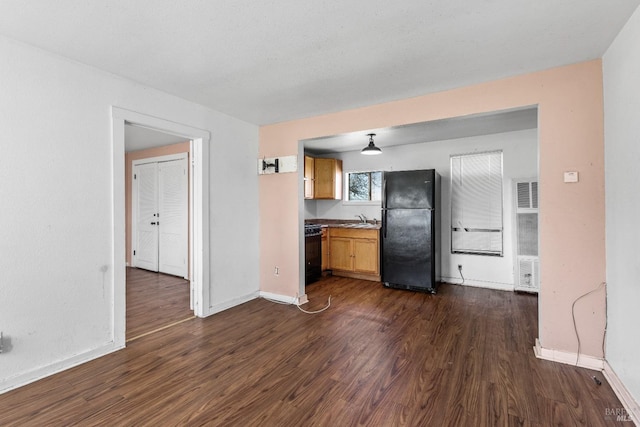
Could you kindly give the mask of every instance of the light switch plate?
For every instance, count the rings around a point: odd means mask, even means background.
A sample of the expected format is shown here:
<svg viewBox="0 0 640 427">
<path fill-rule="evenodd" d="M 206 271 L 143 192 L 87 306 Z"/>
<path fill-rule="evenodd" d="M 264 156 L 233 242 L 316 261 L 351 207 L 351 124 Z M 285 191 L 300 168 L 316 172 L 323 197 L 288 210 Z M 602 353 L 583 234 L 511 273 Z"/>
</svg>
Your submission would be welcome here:
<svg viewBox="0 0 640 427">
<path fill-rule="evenodd" d="M 564 172 L 564 183 L 577 183 L 579 179 L 578 176 L 578 172 L 576 171 L 566 171 L 568 172 Z"/>
</svg>

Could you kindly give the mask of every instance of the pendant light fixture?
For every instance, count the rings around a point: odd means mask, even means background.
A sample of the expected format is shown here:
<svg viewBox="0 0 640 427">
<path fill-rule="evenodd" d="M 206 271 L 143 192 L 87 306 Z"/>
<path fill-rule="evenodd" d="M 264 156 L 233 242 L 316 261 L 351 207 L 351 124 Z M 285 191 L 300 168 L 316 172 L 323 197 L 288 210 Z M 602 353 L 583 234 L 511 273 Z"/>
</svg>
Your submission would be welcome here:
<svg viewBox="0 0 640 427">
<path fill-rule="evenodd" d="M 369 142 L 368 146 L 363 149 L 362 148 L 361 154 L 368 155 L 377 155 L 382 153 L 381 149 L 375 146 L 373 138 L 377 134 L 372 133 L 368 134 L 369 138 Z"/>
</svg>

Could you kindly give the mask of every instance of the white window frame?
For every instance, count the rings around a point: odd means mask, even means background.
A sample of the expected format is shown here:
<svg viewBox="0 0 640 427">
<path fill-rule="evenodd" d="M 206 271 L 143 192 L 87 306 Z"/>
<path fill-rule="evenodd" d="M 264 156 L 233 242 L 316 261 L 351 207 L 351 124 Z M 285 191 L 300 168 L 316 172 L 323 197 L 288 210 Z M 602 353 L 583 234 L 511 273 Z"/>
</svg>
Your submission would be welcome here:
<svg viewBox="0 0 640 427">
<path fill-rule="evenodd" d="M 450 214 L 451 224 L 450 230 L 451 254 L 457 254 L 479 255 L 504 257 L 504 184 L 503 155 L 502 150 L 493 151 L 452 155 L 450 159 L 451 184 L 450 189 L 451 210 Z M 467 224 L 459 223 L 459 212 L 454 212 L 456 208 L 454 200 L 454 193 L 459 186 L 455 183 L 456 176 L 454 176 L 454 160 L 460 159 L 492 155 L 498 154 L 500 159 L 500 179 L 499 212 L 500 218 L 489 227 L 484 226 L 480 227 L 473 223 Z M 490 244 L 481 247 L 479 246 L 455 247 L 456 233 L 499 233 L 500 239 L 499 247 L 489 248 Z M 465 180 L 464 173 L 464 169 L 462 169 L 460 179 L 461 183 Z M 485 218 L 484 223 L 491 222 L 489 218 Z M 462 168 L 464 168 L 464 163 L 462 163 Z M 467 180 L 472 179 L 467 176 Z"/>
<path fill-rule="evenodd" d="M 349 174 L 366 173 L 384 173 L 380 170 L 355 170 L 353 171 L 347 171 L 343 172 L 343 205 L 349 205 L 372 206 L 381 206 L 382 199 L 378 201 L 372 200 L 349 200 Z"/>
</svg>

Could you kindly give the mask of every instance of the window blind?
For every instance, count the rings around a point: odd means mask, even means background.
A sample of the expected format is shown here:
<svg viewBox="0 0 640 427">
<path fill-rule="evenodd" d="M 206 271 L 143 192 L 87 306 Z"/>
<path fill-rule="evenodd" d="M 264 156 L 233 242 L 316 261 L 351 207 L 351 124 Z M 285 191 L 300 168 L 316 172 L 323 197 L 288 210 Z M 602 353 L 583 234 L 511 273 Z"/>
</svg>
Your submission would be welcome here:
<svg viewBox="0 0 640 427">
<path fill-rule="evenodd" d="M 451 253 L 468 253 L 503 256 L 502 165 L 502 152 L 485 153 L 451 156 Z"/>
</svg>

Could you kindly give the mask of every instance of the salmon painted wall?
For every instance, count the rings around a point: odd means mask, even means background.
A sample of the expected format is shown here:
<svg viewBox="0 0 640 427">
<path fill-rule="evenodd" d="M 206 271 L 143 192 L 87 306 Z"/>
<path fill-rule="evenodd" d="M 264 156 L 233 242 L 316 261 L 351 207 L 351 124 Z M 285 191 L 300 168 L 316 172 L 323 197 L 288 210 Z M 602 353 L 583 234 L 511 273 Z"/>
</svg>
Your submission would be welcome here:
<svg viewBox="0 0 640 427">
<path fill-rule="evenodd" d="M 600 59 L 399 101 L 266 126 L 260 128 L 259 157 L 298 155 L 298 140 L 357 131 L 372 129 L 535 105 L 539 106 L 539 149 L 541 284 L 539 299 L 539 337 L 542 348 L 576 352 L 577 346 L 571 311 L 573 302 L 605 280 L 605 250 L 602 65 Z M 302 202 L 299 193 L 297 173 L 260 176 L 260 291 L 294 297 L 299 291 L 299 213 Z M 605 320 L 605 292 L 596 292 L 578 301 L 575 312 L 581 343 L 581 354 L 602 357 L 602 343 Z M 579 171 L 579 183 L 563 184 L 564 171 Z M 273 275 L 274 266 L 279 266 L 280 275 Z"/>
<path fill-rule="evenodd" d="M 131 239 L 132 217 L 132 185 L 131 181 L 132 173 L 132 162 L 135 160 L 181 153 L 190 153 L 190 140 L 186 142 L 148 149 L 129 152 L 125 153 L 125 199 L 126 221 L 126 259 L 127 265 L 131 265 Z M 190 236 L 188 236 L 188 265 L 190 265 Z M 190 223 L 190 212 L 191 206 L 189 193 L 188 198 L 189 209 L 188 211 L 189 225 Z M 188 177 L 190 183 L 191 176 L 189 172 Z"/>
</svg>

